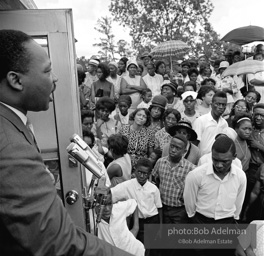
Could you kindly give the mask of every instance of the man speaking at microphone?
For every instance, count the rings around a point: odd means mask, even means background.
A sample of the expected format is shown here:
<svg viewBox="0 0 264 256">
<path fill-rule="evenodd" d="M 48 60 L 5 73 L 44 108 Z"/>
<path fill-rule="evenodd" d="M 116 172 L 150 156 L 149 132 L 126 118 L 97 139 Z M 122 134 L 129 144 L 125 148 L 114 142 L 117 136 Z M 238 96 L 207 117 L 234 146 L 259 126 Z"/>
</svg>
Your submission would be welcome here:
<svg viewBox="0 0 264 256">
<path fill-rule="evenodd" d="M 49 174 L 47 172 L 34 138 L 27 127 L 27 111 L 46 111 L 49 107 L 49 102 L 52 101 L 51 95 L 54 90 L 57 79 L 52 72 L 50 60 L 44 49 L 29 36 L 20 31 L 10 30 L 0 30 L 0 252 L 1 256 L 48 255 L 131 255 L 108 244 L 89 234 L 74 224 L 58 196 Z"/>
</svg>

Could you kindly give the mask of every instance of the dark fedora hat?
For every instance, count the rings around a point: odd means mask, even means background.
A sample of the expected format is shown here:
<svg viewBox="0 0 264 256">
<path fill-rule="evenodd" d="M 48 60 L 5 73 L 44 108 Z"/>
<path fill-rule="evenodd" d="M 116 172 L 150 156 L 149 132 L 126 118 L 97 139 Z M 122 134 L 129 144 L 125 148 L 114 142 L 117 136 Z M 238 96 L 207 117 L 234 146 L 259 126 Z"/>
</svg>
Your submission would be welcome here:
<svg viewBox="0 0 264 256">
<path fill-rule="evenodd" d="M 190 122 L 186 120 L 180 120 L 175 126 L 169 127 L 168 131 L 167 131 L 172 137 L 175 136 L 177 130 L 181 128 L 183 128 L 187 130 L 190 135 L 190 139 L 188 140 L 193 141 L 195 141 L 197 139 L 197 135 L 195 131 L 192 128 L 192 126 Z"/>
</svg>

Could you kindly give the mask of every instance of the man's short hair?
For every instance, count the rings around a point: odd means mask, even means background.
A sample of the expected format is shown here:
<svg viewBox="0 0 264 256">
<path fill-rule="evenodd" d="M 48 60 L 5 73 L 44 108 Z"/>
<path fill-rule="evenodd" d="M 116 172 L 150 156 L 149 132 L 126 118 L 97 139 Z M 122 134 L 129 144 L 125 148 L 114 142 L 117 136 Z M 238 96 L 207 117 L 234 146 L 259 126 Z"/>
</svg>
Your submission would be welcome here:
<svg viewBox="0 0 264 256">
<path fill-rule="evenodd" d="M 149 171 L 149 174 L 152 170 L 152 165 L 151 161 L 147 158 L 142 158 L 138 160 L 136 165 L 135 167 L 137 170 L 140 166 L 147 167 Z"/>
<path fill-rule="evenodd" d="M 34 39 L 30 36 L 20 31 L 14 30 L 0 30 L 0 82 L 5 78 L 8 72 L 13 71 L 17 72 L 24 73 L 28 72 L 28 66 L 30 62 L 30 56 L 24 44 Z"/>
<path fill-rule="evenodd" d="M 227 96 L 225 92 L 221 91 L 217 91 L 214 95 L 212 99 L 212 102 L 214 102 L 215 98 L 219 97 L 217 98 L 223 98 L 227 99 Z"/>
<path fill-rule="evenodd" d="M 180 140 L 183 142 L 184 142 L 185 146 L 186 147 L 188 143 L 188 141 L 185 136 L 181 134 L 178 134 L 172 137 Z"/>
<path fill-rule="evenodd" d="M 217 138 L 213 144 L 212 149 L 212 151 L 214 151 L 218 153 L 226 153 L 230 151 L 234 156 L 236 153 L 236 149 L 235 144 L 233 140 L 226 136 L 221 136 Z"/>
</svg>

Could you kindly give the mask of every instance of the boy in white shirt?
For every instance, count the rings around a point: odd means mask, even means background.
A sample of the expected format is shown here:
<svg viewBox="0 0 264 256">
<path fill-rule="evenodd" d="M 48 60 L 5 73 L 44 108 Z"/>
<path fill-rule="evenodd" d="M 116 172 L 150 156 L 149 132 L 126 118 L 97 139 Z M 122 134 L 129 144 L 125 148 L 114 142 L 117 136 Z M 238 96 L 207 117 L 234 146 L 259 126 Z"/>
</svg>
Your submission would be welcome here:
<svg viewBox="0 0 264 256">
<path fill-rule="evenodd" d="M 144 224 L 156 224 L 160 223 L 160 229 L 162 224 L 162 206 L 159 189 L 155 185 L 148 181 L 150 175 L 152 170 L 152 164 L 150 160 L 146 158 L 142 158 L 137 162 L 135 174 L 136 178 L 124 182 L 119 184 L 113 188 L 111 188 L 113 202 L 119 201 L 119 200 L 132 198 L 136 200 L 138 205 L 139 219 L 139 230 L 138 234 L 137 239 L 144 243 Z"/>
</svg>

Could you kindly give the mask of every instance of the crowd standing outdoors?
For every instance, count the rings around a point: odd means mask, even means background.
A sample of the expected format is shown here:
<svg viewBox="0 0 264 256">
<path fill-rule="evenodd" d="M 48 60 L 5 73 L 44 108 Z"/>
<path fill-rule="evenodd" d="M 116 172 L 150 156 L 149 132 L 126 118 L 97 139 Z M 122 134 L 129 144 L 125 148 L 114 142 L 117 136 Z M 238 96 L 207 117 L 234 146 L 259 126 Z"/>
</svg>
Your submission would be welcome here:
<svg viewBox="0 0 264 256">
<path fill-rule="evenodd" d="M 108 63 L 109 70 L 115 68 L 116 79 L 112 86 L 101 86 L 102 94 L 93 110 L 97 118 L 91 128 L 96 127 L 98 136 L 94 139 L 100 141 L 98 130 L 102 122 L 109 128 L 99 133 L 107 137 L 109 152 L 106 157 L 111 164 L 105 162 L 112 185 L 111 195 L 114 203 L 122 200 L 135 199 L 138 206 L 140 227 L 136 237 L 143 243 L 144 223 L 225 223 L 249 223 L 254 220 L 264 220 L 264 196 L 264 101 L 262 90 L 264 86 L 264 72 L 239 76 L 223 76 L 224 70 L 234 63 L 244 60 L 240 51 L 233 52 L 229 51 L 223 56 L 214 56 L 209 59 L 203 54 L 196 60 L 175 61 L 172 67 L 166 65 L 166 60 L 154 60 L 149 52 L 145 52 L 137 59 L 121 58 L 118 63 L 112 62 Z M 92 58 L 88 64 L 97 67 L 98 82 L 89 83 L 90 75 L 88 68 L 83 86 L 87 92 L 100 82 L 102 63 L 98 64 Z M 264 46 L 259 44 L 253 58 L 263 62 Z M 104 108 L 104 113 L 98 103 L 112 100 L 113 104 Z M 145 250 L 146 255 L 161 255 L 163 251 Z M 175 251 L 166 249 L 163 253 L 174 255 Z M 84 107 L 81 112 L 85 115 L 89 107 Z M 116 148 L 112 142 L 119 137 Z M 110 94 L 110 88 L 119 89 Z M 233 250 L 224 252 L 233 256 Z M 92 97 L 87 100 L 95 103 Z M 121 137 L 124 145 L 120 145 Z M 178 250 L 177 255 L 182 253 Z"/>
<path fill-rule="evenodd" d="M 51 64 L 44 50 L 27 35 L 18 31 L 4 31 L 0 32 L 0 80 L 1 92 L 0 96 L 1 140 L 1 188 L 0 227 L 1 231 L 0 250 L 15 255 L 127 255 L 110 244 L 134 255 L 186 255 L 187 251 L 145 249 L 144 224 L 159 224 L 157 238 L 161 236 L 163 224 L 182 224 L 186 223 L 211 224 L 249 223 L 255 220 L 264 220 L 264 77 L 263 72 L 238 77 L 234 76 L 223 77 L 224 70 L 234 63 L 242 60 L 240 51 L 209 59 L 203 54 L 196 60 L 178 60 L 170 67 L 162 60 L 154 60 L 149 52 L 144 52 L 137 60 L 123 57 L 117 62 L 103 63 L 98 59 L 91 57 L 87 69 L 78 65 L 78 82 L 82 116 L 83 138 L 106 167 L 107 179 L 111 187 L 98 229 L 99 240 L 74 226 L 58 197 L 35 144 L 27 128 L 27 111 L 47 110 L 50 99 L 49 95 L 54 91 L 57 79 L 51 70 Z M 264 46 L 259 44 L 253 58 L 263 62 Z M 192 251 L 190 255 L 211 255 L 218 252 L 206 251 Z M 28 187 L 33 188 L 23 198 L 19 191 Z M 238 247 L 237 255 L 245 256 L 246 251 Z M 225 254 L 234 256 L 235 250 L 226 250 Z M 9 198 L 16 198 L 16 204 L 9 205 Z M 18 182 L 14 178 L 14 171 L 18 167 Z M 30 183 L 30 176 L 38 183 Z M 38 233 L 40 224 L 43 231 Z M 96 208 L 97 214 L 102 209 Z M 44 83 L 46 90 L 42 89 Z"/>
</svg>

